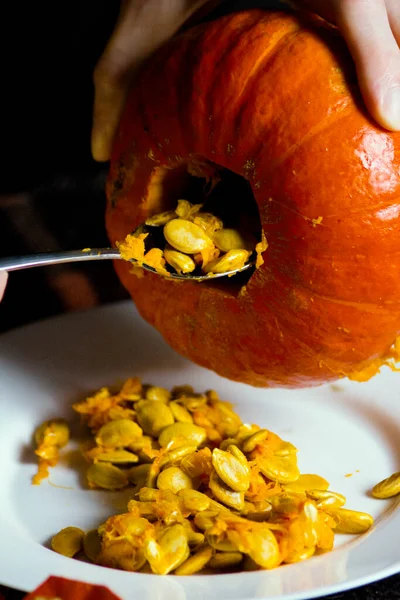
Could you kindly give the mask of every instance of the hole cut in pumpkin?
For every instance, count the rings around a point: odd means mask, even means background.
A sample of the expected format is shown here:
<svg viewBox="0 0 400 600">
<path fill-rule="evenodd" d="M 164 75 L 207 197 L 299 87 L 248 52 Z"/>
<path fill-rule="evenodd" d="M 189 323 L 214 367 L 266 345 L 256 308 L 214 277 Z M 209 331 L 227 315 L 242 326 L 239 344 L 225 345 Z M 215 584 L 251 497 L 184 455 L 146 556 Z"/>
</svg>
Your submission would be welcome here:
<svg viewBox="0 0 400 600">
<path fill-rule="evenodd" d="M 198 214 L 205 213 L 210 213 L 222 221 L 225 229 L 238 231 L 243 239 L 254 240 L 256 244 L 262 240 L 262 226 L 258 206 L 253 194 L 250 183 L 243 177 L 222 166 L 195 157 L 189 162 L 182 162 L 173 168 L 161 167 L 155 170 L 149 184 L 147 196 L 142 206 L 147 219 L 157 214 L 176 209 L 178 200 L 187 200 L 193 205 L 203 205 Z M 219 288 L 226 292 L 237 294 L 244 285 L 246 285 L 254 272 L 254 267 L 232 277 L 201 282 L 201 284 L 215 288 Z"/>
</svg>

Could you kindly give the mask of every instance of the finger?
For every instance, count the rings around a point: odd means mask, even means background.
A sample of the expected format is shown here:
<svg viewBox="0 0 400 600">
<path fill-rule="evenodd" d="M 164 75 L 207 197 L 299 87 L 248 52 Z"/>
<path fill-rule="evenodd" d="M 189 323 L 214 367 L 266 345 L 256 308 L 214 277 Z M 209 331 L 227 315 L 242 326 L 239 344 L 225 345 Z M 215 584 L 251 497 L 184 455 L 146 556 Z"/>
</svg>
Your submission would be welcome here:
<svg viewBox="0 0 400 600">
<path fill-rule="evenodd" d="M 399 0 L 387 0 L 386 4 L 388 13 L 390 26 L 398 45 L 400 46 L 400 5 Z"/>
<path fill-rule="evenodd" d="M 343 0 L 338 6 L 337 23 L 345 38 L 356 64 L 360 87 L 367 107 L 371 114 L 384 128 L 391 130 L 400 130 L 400 51 L 391 29 L 384 0 Z"/>
<path fill-rule="evenodd" d="M 0 271 L 0 301 L 1 301 L 4 295 L 5 290 L 7 283 L 8 277 L 8 273 L 5 271 Z"/>
</svg>

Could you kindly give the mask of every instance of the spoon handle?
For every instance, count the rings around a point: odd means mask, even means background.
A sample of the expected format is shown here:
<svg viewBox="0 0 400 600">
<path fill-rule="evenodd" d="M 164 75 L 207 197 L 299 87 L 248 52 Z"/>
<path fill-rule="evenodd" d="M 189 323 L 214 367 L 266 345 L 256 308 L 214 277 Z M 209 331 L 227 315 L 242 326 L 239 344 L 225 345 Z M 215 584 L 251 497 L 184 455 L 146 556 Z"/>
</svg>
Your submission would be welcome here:
<svg viewBox="0 0 400 600">
<path fill-rule="evenodd" d="M 19 256 L 4 258 L 0 258 L 0 271 L 14 271 L 29 268 L 56 264 L 97 260 L 116 259 L 121 259 L 120 253 L 117 249 L 107 248 L 102 248 L 98 249 L 94 248 L 86 251 L 80 250 L 42 253 L 24 256 Z"/>
</svg>

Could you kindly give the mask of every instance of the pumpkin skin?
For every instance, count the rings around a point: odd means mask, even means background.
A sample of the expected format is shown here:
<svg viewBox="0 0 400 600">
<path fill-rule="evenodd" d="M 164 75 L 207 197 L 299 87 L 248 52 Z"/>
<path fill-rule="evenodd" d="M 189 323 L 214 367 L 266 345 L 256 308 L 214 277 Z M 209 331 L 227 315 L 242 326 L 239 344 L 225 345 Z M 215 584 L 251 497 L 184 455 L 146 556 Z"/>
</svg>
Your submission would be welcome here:
<svg viewBox="0 0 400 600">
<path fill-rule="evenodd" d="M 256 10 L 233 14 L 189 31 L 173 40 L 152 58 L 130 93 L 113 149 L 107 192 L 107 228 L 111 243 L 121 240 L 149 215 L 165 209 L 165 196 L 178 197 L 185 167 L 208 174 L 211 162 L 231 170 L 250 181 L 269 246 L 263 256 L 265 261 L 238 295 L 206 285 L 169 281 L 147 272 L 141 279 L 132 274 L 130 264 L 116 260 L 116 270 L 144 319 L 157 328 L 172 347 L 187 358 L 227 378 L 256 386 L 302 387 L 317 385 L 367 369 L 367 379 L 383 363 L 400 330 L 400 134 L 381 130 L 368 116 L 359 94 L 353 65 L 343 41 L 334 29 L 314 17 Z"/>
</svg>

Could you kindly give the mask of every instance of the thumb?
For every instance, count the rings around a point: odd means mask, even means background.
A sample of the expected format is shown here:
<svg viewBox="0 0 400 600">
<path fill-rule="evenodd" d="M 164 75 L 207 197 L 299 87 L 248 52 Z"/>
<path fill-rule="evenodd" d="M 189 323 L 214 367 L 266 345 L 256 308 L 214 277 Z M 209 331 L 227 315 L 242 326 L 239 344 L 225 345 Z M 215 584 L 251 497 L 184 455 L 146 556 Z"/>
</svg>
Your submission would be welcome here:
<svg viewBox="0 0 400 600">
<path fill-rule="evenodd" d="M 8 277 L 8 273 L 5 271 L 0 271 L 0 301 L 1 301 L 4 295 L 5 290 L 7 283 Z"/>
</svg>

